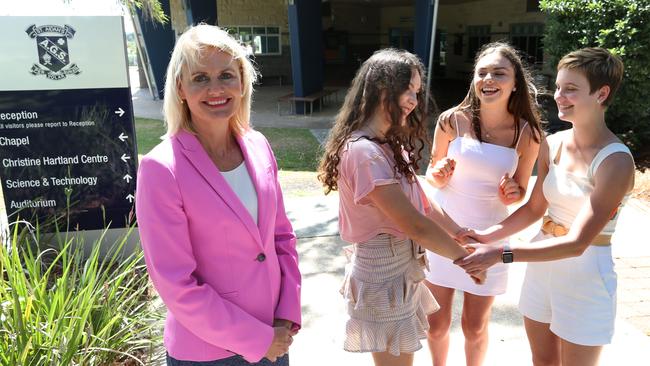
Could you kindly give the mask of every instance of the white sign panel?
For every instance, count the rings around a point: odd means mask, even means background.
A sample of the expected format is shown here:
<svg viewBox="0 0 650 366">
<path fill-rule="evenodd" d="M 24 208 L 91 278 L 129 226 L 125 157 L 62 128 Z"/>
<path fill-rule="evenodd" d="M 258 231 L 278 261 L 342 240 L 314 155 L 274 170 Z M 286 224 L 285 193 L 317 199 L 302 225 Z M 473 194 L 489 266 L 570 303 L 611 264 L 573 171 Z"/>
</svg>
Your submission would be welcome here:
<svg viewBox="0 0 650 366">
<path fill-rule="evenodd" d="M 0 90 L 47 90 L 128 87 L 128 80 L 123 31 L 115 32 L 123 29 L 121 16 L 72 17 L 40 17 L 2 16 L 0 20 L 0 32 L 3 36 L 2 57 L 0 57 Z"/>
<path fill-rule="evenodd" d="M 130 224 L 133 205 L 137 159 L 131 97 L 128 81 L 123 24 L 121 16 L 77 17 L 0 17 L 0 34 L 4 36 L 0 64 L 0 180 L 6 208 L 11 220 L 19 217 L 29 220 L 34 217 L 44 218 L 67 214 L 73 227 L 87 230 L 101 229 L 110 223 L 112 227 L 122 227 Z"/>
</svg>

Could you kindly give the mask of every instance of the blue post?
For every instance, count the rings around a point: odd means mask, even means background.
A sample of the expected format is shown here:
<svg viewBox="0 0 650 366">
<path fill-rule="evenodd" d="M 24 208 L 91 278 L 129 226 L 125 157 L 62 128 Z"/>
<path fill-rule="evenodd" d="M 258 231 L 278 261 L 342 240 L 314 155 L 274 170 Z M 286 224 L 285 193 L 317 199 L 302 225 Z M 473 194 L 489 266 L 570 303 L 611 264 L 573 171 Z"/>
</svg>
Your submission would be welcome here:
<svg viewBox="0 0 650 366">
<path fill-rule="evenodd" d="M 321 2 L 310 0 L 289 0 L 288 11 L 293 85 L 295 96 L 302 97 L 323 89 L 323 56 L 321 16 Z M 299 102 L 296 105 L 296 112 L 305 113 L 305 103 Z"/>
<path fill-rule="evenodd" d="M 165 73 L 175 42 L 175 36 L 170 21 L 165 24 L 156 23 L 152 20 L 145 20 L 140 9 L 136 9 L 136 14 L 142 27 L 142 34 L 153 74 L 158 91 L 158 98 L 164 98 L 164 91 Z M 166 15 L 170 16 L 170 0 L 160 0 L 161 7 Z"/>
<path fill-rule="evenodd" d="M 414 51 L 422 61 L 424 65 L 428 65 L 429 59 L 431 36 L 431 31 L 433 19 L 434 5 L 432 0 L 416 0 L 415 9 L 415 16 Z M 429 70 L 427 71 L 430 73 L 433 71 Z"/>
<path fill-rule="evenodd" d="M 201 22 L 212 25 L 216 25 L 218 17 L 217 16 L 217 5 L 216 1 L 194 0 L 186 0 L 186 4 L 188 23 L 195 25 L 201 23 Z"/>
</svg>

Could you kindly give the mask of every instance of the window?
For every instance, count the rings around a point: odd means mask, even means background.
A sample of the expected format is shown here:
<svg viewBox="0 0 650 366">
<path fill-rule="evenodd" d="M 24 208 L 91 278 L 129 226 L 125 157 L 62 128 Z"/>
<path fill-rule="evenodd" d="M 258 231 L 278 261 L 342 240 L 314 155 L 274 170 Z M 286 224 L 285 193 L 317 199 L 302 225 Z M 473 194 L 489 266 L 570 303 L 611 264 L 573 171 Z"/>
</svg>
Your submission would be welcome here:
<svg viewBox="0 0 650 366">
<path fill-rule="evenodd" d="M 476 54 L 483 45 L 489 43 L 491 40 L 490 32 L 490 28 L 489 24 L 484 26 L 467 26 L 468 39 L 468 50 L 467 59 L 472 60 L 475 58 Z"/>
<path fill-rule="evenodd" d="M 526 3 L 526 11 L 529 12 L 540 12 L 539 4 L 539 0 L 527 0 Z"/>
<path fill-rule="evenodd" d="M 412 30 L 408 29 L 395 28 L 391 28 L 389 31 L 389 43 L 391 47 L 403 49 L 407 50 L 412 52 L 414 48 L 414 34 Z"/>
<path fill-rule="evenodd" d="M 463 43 L 463 35 L 461 34 L 454 34 L 454 44 L 453 42 L 454 55 L 462 56 L 464 44 Z"/>
<path fill-rule="evenodd" d="M 511 27 L 510 36 L 512 44 L 518 49 L 523 52 L 528 63 L 532 65 L 537 64 L 541 64 L 543 61 L 543 48 L 542 41 L 544 26 L 542 23 L 522 23 L 518 24 L 512 24 Z"/>
<path fill-rule="evenodd" d="M 434 55 L 434 58 L 438 58 L 439 59 L 439 63 L 441 66 L 445 66 L 446 64 L 447 59 L 446 55 L 447 51 L 447 32 L 440 30 L 438 30 L 438 42 L 437 40 L 438 48 L 437 52 L 438 50 L 439 55 Z M 434 53 L 436 53 L 436 51 L 434 48 Z"/>
<path fill-rule="evenodd" d="M 250 50 L 255 55 L 281 55 L 280 31 L 279 27 L 251 26 L 233 26 L 228 28 L 228 32 L 236 38 Z"/>
</svg>

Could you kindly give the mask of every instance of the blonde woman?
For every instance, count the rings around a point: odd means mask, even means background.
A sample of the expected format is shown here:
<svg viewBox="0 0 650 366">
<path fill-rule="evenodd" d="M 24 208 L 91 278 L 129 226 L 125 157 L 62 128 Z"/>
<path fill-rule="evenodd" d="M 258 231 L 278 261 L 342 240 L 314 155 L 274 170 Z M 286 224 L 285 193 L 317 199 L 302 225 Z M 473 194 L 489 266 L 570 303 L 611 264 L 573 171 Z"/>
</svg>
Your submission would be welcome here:
<svg viewBox="0 0 650 366">
<path fill-rule="evenodd" d="M 163 343 L 168 351 L 167 364 L 171 366 L 194 365 L 216 366 L 257 365 L 288 365 L 288 349 L 301 324 L 300 291 L 301 280 L 293 230 L 285 212 L 277 174 L 277 165 L 266 138 L 249 127 L 252 87 L 256 74 L 243 46 L 220 28 L 203 24 L 189 29 L 177 40 L 168 68 L 165 89 L 164 112 L 168 129 L 165 139 L 142 159 L 139 170 L 136 200 L 136 212 L 149 275 L 168 310 Z"/>
</svg>

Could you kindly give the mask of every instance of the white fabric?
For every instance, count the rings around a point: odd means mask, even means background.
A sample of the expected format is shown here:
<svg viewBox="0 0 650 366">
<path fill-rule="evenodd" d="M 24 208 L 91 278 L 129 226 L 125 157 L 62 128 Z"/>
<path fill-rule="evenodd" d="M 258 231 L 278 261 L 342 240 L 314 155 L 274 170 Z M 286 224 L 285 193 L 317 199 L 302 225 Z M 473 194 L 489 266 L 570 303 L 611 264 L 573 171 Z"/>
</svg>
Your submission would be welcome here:
<svg viewBox="0 0 650 366">
<path fill-rule="evenodd" d="M 505 219 L 508 215 L 507 207 L 498 199 L 498 185 L 505 172 L 512 177 L 517 170 L 518 156 L 516 149 L 488 143 L 482 143 L 470 137 L 460 136 L 450 142 L 447 155 L 456 161 L 455 171 L 447 185 L 441 189 L 432 189 L 433 193 L 432 197 L 459 226 L 477 229 L 485 229 Z M 440 286 L 457 289 L 481 296 L 492 296 L 504 293 L 507 286 L 507 266 L 501 263 L 493 266 L 488 270 L 487 279 L 484 285 L 476 285 L 462 268 L 457 266 L 449 259 L 427 251 L 427 255 L 430 262 L 430 270 L 427 274 L 427 281 Z"/>
<path fill-rule="evenodd" d="M 590 346 L 598 346 L 610 343 L 613 335 L 616 310 L 616 294 L 617 280 L 612 257 L 611 246 L 598 246 L 590 245 L 581 256 L 542 263 L 529 263 L 522 288 L 519 308 L 523 315 L 535 321 L 550 324 L 551 331 L 563 339 L 576 344 Z M 573 130 L 567 130 L 548 137 L 549 153 L 549 171 L 543 183 L 543 193 L 549 205 L 548 214 L 555 221 L 569 228 L 583 205 L 595 188 L 593 177 L 601 163 L 611 154 L 619 152 L 630 154 L 629 148 L 619 143 L 609 144 L 598 152 L 591 163 L 586 176 L 577 175 L 562 169 L 556 163 L 563 141 Z M 617 210 L 601 233 L 606 234 L 613 234 L 618 219 Z M 552 236 L 540 232 L 533 241 L 543 240 Z M 621 205 L 627 200 L 625 196 Z M 559 160 L 563 159 L 560 153 Z"/>
<path fill-rule="evenodd" d="M 257 194 L 254 185 L 246 167 L 245 162 L 243 162 L 237 167 L 230 171 L 222 171 L 221 173 L 233 191 L 238 197 L 253 219 L 256 224 L 258 223 L 258 203 Z"/>
<path fill-rule="evenodd" d="M 543 184 L 543 193 L 549 205 L 547 214 L 556 222 L 569 228 L 582 207 L 593 191 L 594 187 L 593 176 L 602 162 L 612 154 L 621 152 L 631 154 L 630 150 L 624 145 L 620 143 L 613 143 L 606 146 L 598 152 L 591 163 L 586 176 L 579 175 L 566 171 L 555 164 L 555 160 L 561 148 L 563 140 L 572 130 L 566 130 L 547 137 L 549 148 L 549 171 Z M 627 194 L 619 206 L 618 210 L 613 213 L 611 219 L 600 233 L 610 235 L 614 233 L 618 217 L 618 212 L 628 199 Z"/>
<path fill-rule="evenodd" d="M 548 262 L 529 263 L 523 283 L 519 305 L 519 310 L 525 317 L 540 322 L 549 324 L 552 332 L 563 339 L 576 344 L 588 346 L 598 346 L 610 343 L 613 335 L 616 311 L 616 295 L 617 279 L 611 253 L 611 246 L 595 246 L 591 245 L 581 256 Z M 532 241 L 537 241 L 551 237 L 540 232 Z"/>
</svg>

